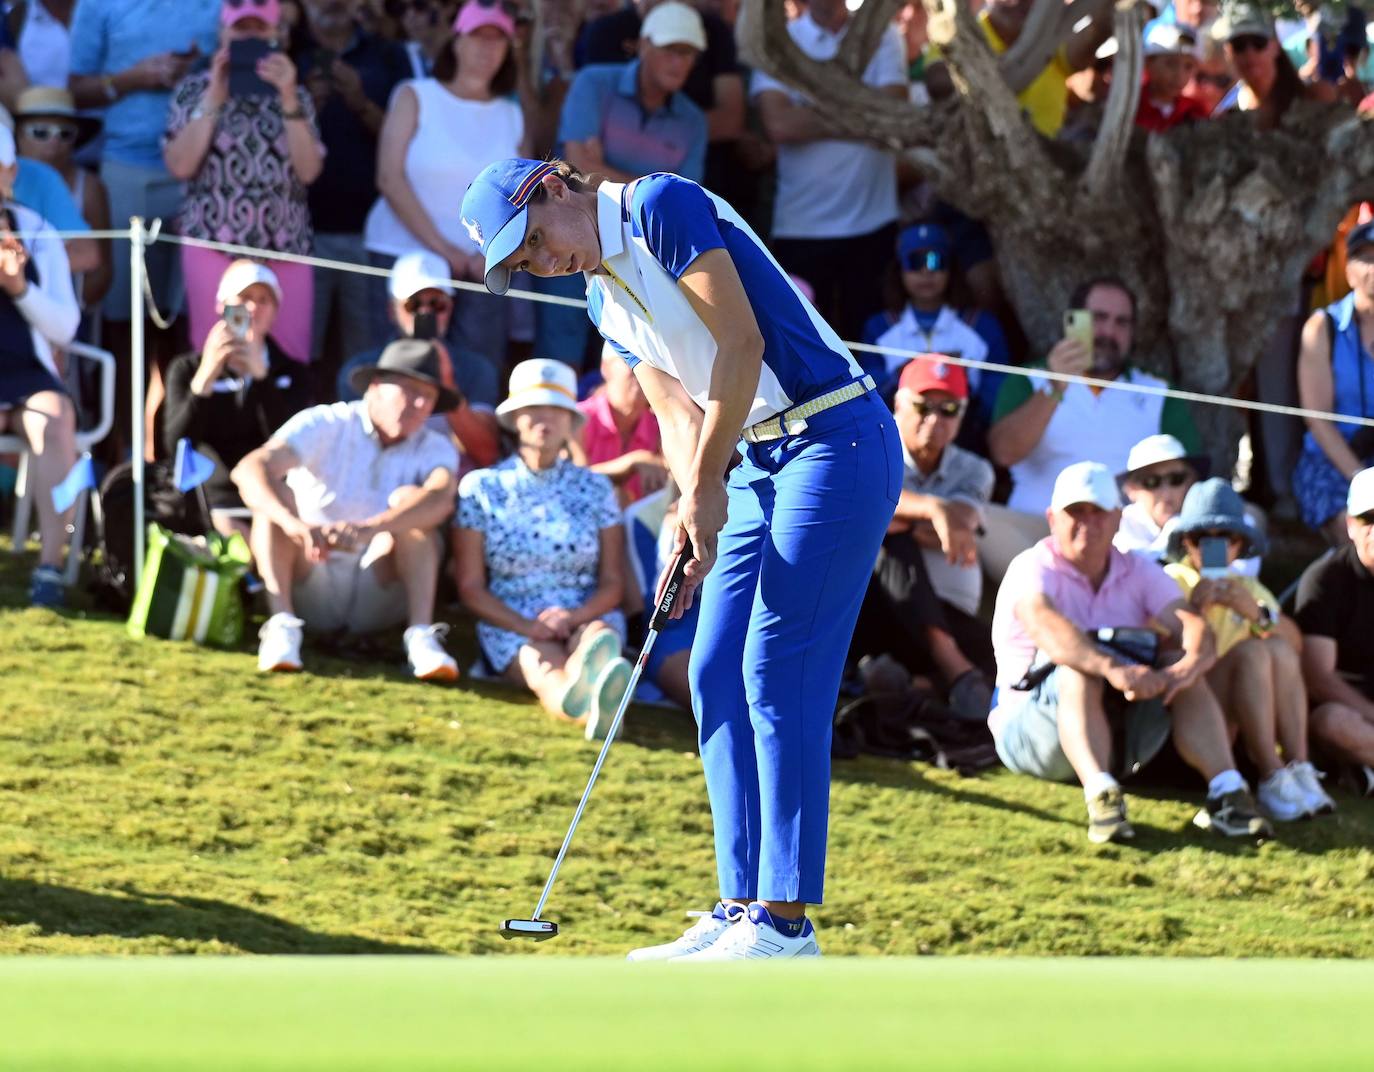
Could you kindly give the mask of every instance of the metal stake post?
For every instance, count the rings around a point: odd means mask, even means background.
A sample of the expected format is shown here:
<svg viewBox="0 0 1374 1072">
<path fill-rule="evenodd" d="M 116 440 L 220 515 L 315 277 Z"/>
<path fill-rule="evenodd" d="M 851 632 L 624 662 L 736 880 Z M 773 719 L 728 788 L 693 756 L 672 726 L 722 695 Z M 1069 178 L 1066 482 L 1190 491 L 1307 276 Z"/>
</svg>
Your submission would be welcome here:
<svg viewBox="0 0 1374 1072">
<path fill-rule="evenodd" d="M 134 591 L 138 589 L 144 566 L 146 529 L 144 485 L 145 481 L 145 425 L 144 421 L 146 360 L 144 322 L 145 312 L 144 289 L 144 271 L 145 231 L 143 218 L 135 216 L 130 219 L 131 352 L 132 444 L 132 468 L 134 499 Z"/>
</svg>

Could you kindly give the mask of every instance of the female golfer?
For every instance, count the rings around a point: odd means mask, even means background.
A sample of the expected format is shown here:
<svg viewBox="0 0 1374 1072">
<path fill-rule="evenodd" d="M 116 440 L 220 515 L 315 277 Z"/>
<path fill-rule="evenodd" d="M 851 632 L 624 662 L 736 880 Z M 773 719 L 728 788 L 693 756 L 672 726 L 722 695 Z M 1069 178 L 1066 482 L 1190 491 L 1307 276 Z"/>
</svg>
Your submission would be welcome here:
<svg viewBox="0 0 1374 1072">
<path fill-rule="evenodd" d="M 650 175 L 622 185 L 583 176 L 563 162 L 510 159 L 489 166 L 469 187 L 462 206 L 463 222 L 485 255 L 487 288 L 503 294 L 514 270 L 549 276 L 585 273 L 591 321 L 632 367 L 660 421 L 665 455 L 682 493 L 677 522 L 693 548 L 682 606 L 700 586 L 700 617 L 691 659 L 690 680 L 714 827 L 721 901 L 674 943 L 631 952 L 631 959 L 725 959 L 819 955 L 819 946 L 805 907 L 822 901 L 827 832 L 832 718 L 845 656 L 871 569 L 901 491 L 902 461 L 893 419 L 840 339 L 809 304 L 732 207 L 693 182 L 668 174 Z"/>
</svg>

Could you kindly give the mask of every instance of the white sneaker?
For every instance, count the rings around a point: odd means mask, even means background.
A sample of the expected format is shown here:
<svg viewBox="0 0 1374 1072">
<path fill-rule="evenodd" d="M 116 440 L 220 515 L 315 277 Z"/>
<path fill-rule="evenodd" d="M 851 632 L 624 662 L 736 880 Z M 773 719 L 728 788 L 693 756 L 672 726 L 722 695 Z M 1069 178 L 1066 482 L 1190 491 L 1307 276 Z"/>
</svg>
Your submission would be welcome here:
<svg viewBox="0 0 1374 1072">
<path fill-rule="evenodd" d="M 568 718 L 578 720 L 587 716 L 591 710 L 596 682 L 608 664 L 621 655 L 621 648 L 618 636 L 610 630 L 601 630 L 583 646 L 576 659 L 571 678 L 560 700 L 560 708 Z"/>
<path fill-rule="evenodd" d="M 795 957 L 817 957 L 821 955 L 813 925 L 809 919 L 804 919 L 801 933 L 795 937 L 785 935 L 776 929 L 773 918 L 761 904 L 754 902 L 749 905 L 746 914 L 707 949 L 677 959 L 683 963 L 695 963 L 752 959 L 781 959 Z"/>
<path fill-rule="evenodd" d="M 452 682 L 458 680 L 459 674 L 456 662 L 443 647 L 442 640 L 448 634 L 449 626 L 443 623 L 409 627 L 403 635 L 408 663 L 416 679 L 427 681 Z"/>
<path fill-rule="evenodd" d="M 1257 800 L 1262 810 L 1274 820 L 1286 822 L 1308 817 L 1307 796 L 1291 768 L 1283 766 L 1261 781 L 1258 788 Z"/>
<path fill-rule="evenodd" d="M 298 672 L 302 669 L 301 650 L 304 621 L 284 611 L 271 616 L 259 630 L 260 643 L 258 657 L 259 672 Z"/>
<path fill-rule="evenodd" d="M 688 916 L 701 917 L 684 934 L 672 942 L 633 950 L 626 956 L 628 961 L 660 961 L 676 959 L 708 949 L 744 916 L 744 909 L 737 905 L 725 906 L 720 901 L 710 913 L 688 912 Z"/>
<path fill-rule="evenodd" d="M 1289 768 L 1292 772 L 1293 776 L 1304 795 L 1306 808 L 1309 815 L 1323 815 L 1333 813 L 1336 809 L 1335 802 L 1324 789 L 1320 781 L 1326 776 L 1316 769 L 1310 761 L 1289 763 Z"/>
<path fill-rule="evenodd" d="M 606 665 L 597 679 L 593 689 L 591 707 L 584 729 L 584 737 L 588 740 L 603 740 L 608 736 L 617 711 L 628 687 L 632 674 L 632 668 L 629 662 L 622 658 L 616 658 Z"/>
</svg>

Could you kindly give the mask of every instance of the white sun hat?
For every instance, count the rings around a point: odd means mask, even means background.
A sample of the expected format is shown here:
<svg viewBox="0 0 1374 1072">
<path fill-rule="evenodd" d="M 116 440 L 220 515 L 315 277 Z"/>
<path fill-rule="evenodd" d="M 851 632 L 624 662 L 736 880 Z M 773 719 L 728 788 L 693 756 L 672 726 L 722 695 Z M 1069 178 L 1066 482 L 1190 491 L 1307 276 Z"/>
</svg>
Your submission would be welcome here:
<svg viewBox="0 0 1374 1072">
<path fill-rule="evenodd" d="M 277 276 L 273 270 L 264 264 L 246 259 L 241 259 L 233 261 L 222 275 L 217 288 L 216 299 L 219 304 L 229 304 L 234 302 L 251 286 L 257 284 L 266 285 L 273 293 L 279 306 L 282 299 L 282 290 Z"/>
<path fill-rule="evenodd" d="M 552 406 L 568 410 L 574 417 L 574 429 L 580 428 L 585 418 L 577 406 L 577 375 L 570 366 L 556 360 L 535 358 L 520 362 L 513 369 L 510 377 L 508 397 L 497 407 L 496 413 L 499 423 L 510 431 L 514 429 L 514 413 L 520 409 L 533 406 Z"/>
</svg>

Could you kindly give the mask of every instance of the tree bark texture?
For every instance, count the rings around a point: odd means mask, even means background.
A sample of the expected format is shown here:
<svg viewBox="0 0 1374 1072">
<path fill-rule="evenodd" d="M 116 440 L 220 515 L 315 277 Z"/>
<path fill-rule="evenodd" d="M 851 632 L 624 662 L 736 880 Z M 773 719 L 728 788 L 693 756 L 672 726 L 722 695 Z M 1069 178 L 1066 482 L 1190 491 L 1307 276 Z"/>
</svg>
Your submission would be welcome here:
<svg viewBox="0 0 1374 1072">
<path fill-rule="evenodd" d="M 1078 0 L 1063 6 L 1042 0 L 1033 7 L 1022 35 L 1005 55 L 994 55 L 963 0 L 926 0 L 931 38 L 943 51 L 957 91 L 952 99 L 924 107 L 893 100 L 862 84 L 859 77 L 895 5 L 889 0 L 866 0 L 850 29 L 857 43 L 830 63 L 805 57 L 787 34 L 782 0 L 743 0 L 739 43 L 750 61 L 807 95 L 820 115 L 855 138 L 891 147 L 921 168 L 943 199 L 985 224 L 993 240 L 1004 287 L 1036 352 L 1045 353 L 1061 335 L 1063 311 L 1073 287 L 1096 274 L 1120 275 L 1134 290 L 1139 304 L 1135 360 L 1185 388 L 1227 396 L 1246 378 L 1279 317 L 1295 311 L 1304 266 L 1330 242 L 1338 222 L 1356 200 L 1374 197 L 1374 125 L 1343 105 L 1293 104 L 1273 130 L 1259 130 L 1252 114 L 1237 112 L 1158 135 L 1134 126 L 1139 101 L 1143 12 L 1132 0 L 1118 0 L 1114 16 L 1119 48 L 1101 125 L 1091 144 L 1048 141 L 1036 133 L 1022 112 L 1008 78 L 1023 86 L 1042 68 L 1074 22 L 1110 0 Z M 1219 463 L 1233 460 L 1240 426 L 1234 410 L 1197 410 L 1198 421 Z"/>
</svg>

